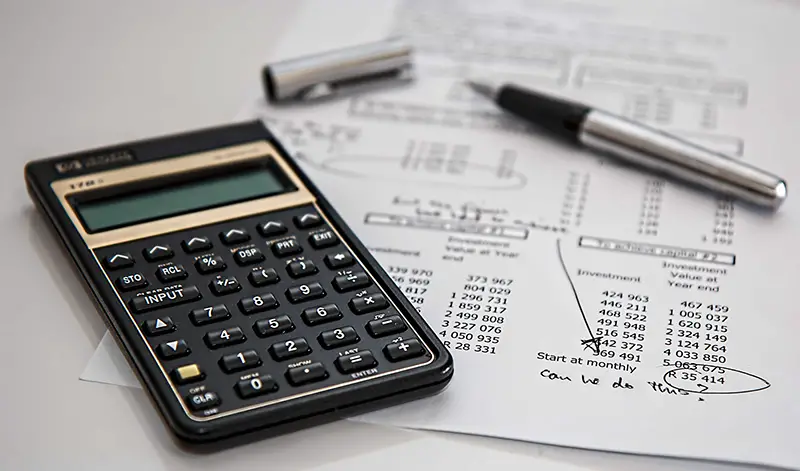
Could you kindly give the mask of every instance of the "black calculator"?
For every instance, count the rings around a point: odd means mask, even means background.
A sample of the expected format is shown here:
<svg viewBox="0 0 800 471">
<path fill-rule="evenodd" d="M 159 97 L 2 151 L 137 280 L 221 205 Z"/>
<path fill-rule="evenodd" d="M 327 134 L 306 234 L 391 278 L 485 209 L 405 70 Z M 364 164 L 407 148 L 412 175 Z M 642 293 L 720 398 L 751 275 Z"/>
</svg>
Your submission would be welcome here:
<svg viewBox="0 0 800 471">
<path fill-rule="evenodd" d="M 185 442 L 206 444 L 258 432 L 267 436 L 439 393 L 454 374 L 451 356 L 439 339 L 312 182 L 259 120 L 161 137 L 32 162 L 24 169 L 28 190 L 66 248 L 131 365 L 170 429 Z"/>
</svg>

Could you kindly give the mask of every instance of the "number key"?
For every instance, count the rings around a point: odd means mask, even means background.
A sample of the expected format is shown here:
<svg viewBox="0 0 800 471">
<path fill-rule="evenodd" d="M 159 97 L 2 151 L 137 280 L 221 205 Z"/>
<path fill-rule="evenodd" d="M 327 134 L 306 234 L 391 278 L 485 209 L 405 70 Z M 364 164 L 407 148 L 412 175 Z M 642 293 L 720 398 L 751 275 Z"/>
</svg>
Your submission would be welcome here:
<svg viewBox="0 0 800 471">
<path fill-rule="evenodd" d="M 286 295 L 290 302 L 294 303 L 298 303 L 310 300 L 324 297 L 326 293 L 320 284 L 316 282 L 312 283 L 306 284 L 291 287 L 286 290 Z"/>
<path fill-rule="evenodd" d="M 305 338 L 301 337 L 276 343 L 269 347 L 269 351 L 275 360 L 281 361 L 305 355 L 311 352 L 311 348 Z"/>
<path fill-rule="evenodd" d="M 245 399 L 269 393 L 278 390 L 278 383 L 269 375 L 263 375 L 254 378 L 237 381 L 235 388 L 237 393 L 241 398 Z"/>
<path fill-rule="evenodd" d="M 232 373 L 259 366 L 263 363 L 255 350 L 247 350 L 234 354 L 226 355 L 221 358 L 219 363 L 222 369 L 227 373 Z"/>
<path fill-rule="evenodd" d="M 264 294 L 243 298 L 238 303 L 241 311 L 245 314 L 251 314 L 276 308 L 279 304 L 275 297 L 270 293 L 264 293 Z"/>
<path fill-rule="evenodd" d="M 246 339 L 241 329 L 237 326 L 233 326 L 225 329 L 209 332 L 204 337 L 205 342 L 210 348 L 214 349 L 243 342 L 246 340 Z"/>
<path fill-rule="evenodd" d="M 221 256 L 204 256 L 196 261 L 195 264 L 196 269 L 202 274 L 205 274 L 217 272 L 225 270 L 226 266 Z"/>
<path fill-rule="evenodd" d="M 259 320 L 252 326 L 259 337 L 269 337 L 293 331 L 295 327 L 290 318 L 286 315 L 282 315 L 271 318 Z"/>
<path fill-rule="evenodd" d="M 360 342 L 360 339 L 355 329 L 350 326 L 343 327 L 323 332 L 319 335 L 318 340 L 325 349 L 331 349 Z"/>
<path fill-rule="evenodd" d="M 224 304 L 217 304 L 219 305 L 210 306 L 198 309 L 192 310 L 190 314 L 190 319 L 192 323 L 198 326 L 216 322 L 230 318 L 232 316 Z"/>
<path fill-rule="evenodd" d="M 311 326 L 340 319 L 342 318 L 342 314 L 338 307 L 334 304 L 328 304 L 320 306 L 308 308 L 303 311 L 301 315 L 302 318 L 307 325 Z"/>
</svg>

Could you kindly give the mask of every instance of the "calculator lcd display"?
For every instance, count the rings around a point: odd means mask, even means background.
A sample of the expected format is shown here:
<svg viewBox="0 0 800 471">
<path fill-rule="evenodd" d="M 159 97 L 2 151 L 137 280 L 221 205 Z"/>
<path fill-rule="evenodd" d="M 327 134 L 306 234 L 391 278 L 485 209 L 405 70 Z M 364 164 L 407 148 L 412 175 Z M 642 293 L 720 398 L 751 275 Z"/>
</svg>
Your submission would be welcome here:
<svg viewBox="0 0 800 471">
<path fill-rule="evenodd" d="M 165 184 L 143 191 L 86 202 L 79 202 L 74 205 L 87 231 L 92 233 L 178 215 L 291 191 L 293 188 L 269 168 L 259 167 L 232 174 L 225 174 L 188 182 Z"/>
</svg>

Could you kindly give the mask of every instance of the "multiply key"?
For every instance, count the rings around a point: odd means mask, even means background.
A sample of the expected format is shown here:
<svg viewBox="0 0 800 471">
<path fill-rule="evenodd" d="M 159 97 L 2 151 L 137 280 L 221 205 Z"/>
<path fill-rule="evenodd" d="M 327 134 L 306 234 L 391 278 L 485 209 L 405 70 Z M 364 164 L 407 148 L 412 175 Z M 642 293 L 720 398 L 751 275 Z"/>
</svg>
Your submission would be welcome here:
<svg viewBox="0 0 800 471">
<path fill-rule="evenodd" d="M 182 287 L 167 289 L 157 292 L 143 294 L 136 296 L 130 300 L 130 305 L 134 312 L 141 313 L 166 307 L 181 304 L 195 300 L 201 297 L 199 290 L 193 285 L 188 287 Z"/>
<path fill-rule="evenodd" d="M 357 314 L 363 314 L 373 312 L 388 307 L 388 303 L 385 297 L 382 294 L 377 293 L 373 294 L 366 294 L 360 297 L 357 297 L 350 300 L 349 305 L 352 311 Z"/>
</svg>

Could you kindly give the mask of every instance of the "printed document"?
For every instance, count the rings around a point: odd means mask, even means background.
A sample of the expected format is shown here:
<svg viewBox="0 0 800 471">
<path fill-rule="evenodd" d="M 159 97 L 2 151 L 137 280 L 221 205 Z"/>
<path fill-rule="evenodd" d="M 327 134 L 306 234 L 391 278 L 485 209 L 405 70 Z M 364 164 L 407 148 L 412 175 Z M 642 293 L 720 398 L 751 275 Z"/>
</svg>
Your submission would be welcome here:
<svg viewBox="0 0 800 471">
<path fill-rule="evenodd" d="M 800 238 L 800 208 L 791 183 L 800 180 L 800 161 L 795 157 L 800 95 L 796 88 L 799 9 L 785 3 L 712 1 L 612 2 L 525 0 L 441 2 L 399 1 L 381 35 L 408 35 L 415 47 L 415 83 L 317 104 L 271 107 L 257 94 L 238 118 L 261 118 L 279 137 L 452 351 L 456 370 L 450 387 L 440 395 L 360 417 L 364 421 L 414 428 L 460 432 L 598 450 L 727 461 L 800 469 L 800 397 L 797 290 L 800 268 L 795 245 Z M 464 77 L 504 80 L 582 101 L 671 132 L 784 176 L 789 182 L 789 200 L 775 215 L 760 212 L 563 144 L 507 116 L 462 85 Z"/>
</svg>

